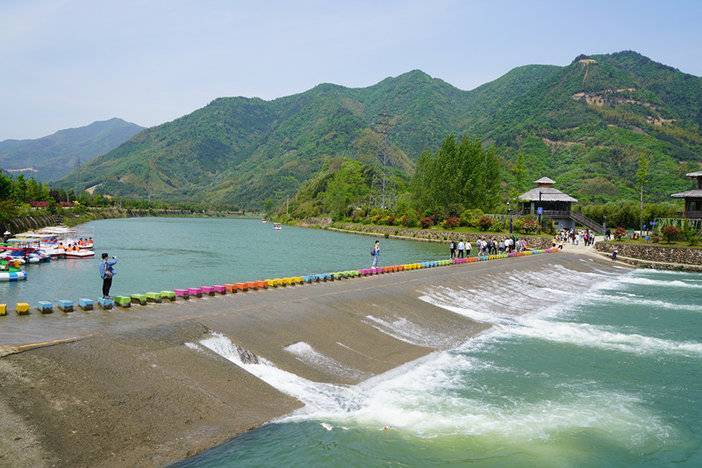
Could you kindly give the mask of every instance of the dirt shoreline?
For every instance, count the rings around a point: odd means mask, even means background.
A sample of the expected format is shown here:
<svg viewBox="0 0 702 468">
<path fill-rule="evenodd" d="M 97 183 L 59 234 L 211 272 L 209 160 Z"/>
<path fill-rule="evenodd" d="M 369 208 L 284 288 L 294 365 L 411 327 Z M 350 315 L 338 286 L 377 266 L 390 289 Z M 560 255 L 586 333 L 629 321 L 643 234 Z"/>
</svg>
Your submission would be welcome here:
<svg viewBox="0 0 702 468">
<path fill-rule="evenodd" d="M 151 305 L 120 311 L 4 317 L 0 329 L 0 345 L 15 346 L 69 338 L 73 340 L 0 357 L 0 418 L 5 434 L 0 440 L 0 465 L 25 466 L 86 466 L 163 465 L 190 457 L 299 408 L 303 404 L 208 350 L 193 350 L 183 344 L 196 342 L 216 332 L 226 335 L 237 345 L 287 371 L 310 380 L 340 384 L 354 384 L 444 348 L 449 348 L 485 330 L 488 326 L 418 300 L 427 287 L 479 287 L 485 278 L 562 265 L 584 272 L 598 261 L 562 253 L 422 270 L 299 287 L 203 299 L 183 303 Z M 440 338 L 440 345 L 431 347 L 398 339 L 373 326 L 368 315 L 388 321 L 406 319 Z M 301 341 L 357 373 L 341 375 L 302 362 L 283 348 Z"/>
</svg>

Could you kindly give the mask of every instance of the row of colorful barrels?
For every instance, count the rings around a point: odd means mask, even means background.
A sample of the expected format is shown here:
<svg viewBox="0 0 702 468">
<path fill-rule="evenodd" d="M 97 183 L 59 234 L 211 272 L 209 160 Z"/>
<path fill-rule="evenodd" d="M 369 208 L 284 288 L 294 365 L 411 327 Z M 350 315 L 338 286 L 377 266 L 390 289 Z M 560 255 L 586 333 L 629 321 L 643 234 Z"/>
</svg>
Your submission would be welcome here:
<svg viewBox="0 0 702 468">
<path fill-rule="evenodd" d="M 278 278 L 254 281 L 197 287 L 170 291 L 152 292 L 127 296 L 117 296 L 112 299 L 99 298 L 96 304 L 103 309 L 111 309 L 114 305 L 124 308 L 129 307 L 133 304 L 146 305 L 150 303 L 158 303 L 180 299 L 200 298 L 204 296 L 210 296 L 239 293 L 258 290 L 287 287 L 313 283 L 339 280 L 349 278 L 361 277 L 459 264 L 470 263 L 541 254 L 559 252 L 556 247 L 551 249 L 504 253 L 446 260 L 430 261 L 370 268 L 323 273 L 309 275 Z M 78 302 L 78 306 L 83 310 L 93 310 L 95 303 L 91 299 L 81 298 Z M 56 305 L 58 309 L 64 312 L 69 312 L 73 310 L 73 301 L 61 300 Z M 46 301 L 39 301 L 36 308 L 43 313 L 53 312 L 54 305 Z M 18 315 L 28 315 L 31 308 L 28 303 L 17 303 L 15 310 Z M 7 315 L 7 309 L 6 304 L 0 304 L 0 315 Z"/>
</svg>

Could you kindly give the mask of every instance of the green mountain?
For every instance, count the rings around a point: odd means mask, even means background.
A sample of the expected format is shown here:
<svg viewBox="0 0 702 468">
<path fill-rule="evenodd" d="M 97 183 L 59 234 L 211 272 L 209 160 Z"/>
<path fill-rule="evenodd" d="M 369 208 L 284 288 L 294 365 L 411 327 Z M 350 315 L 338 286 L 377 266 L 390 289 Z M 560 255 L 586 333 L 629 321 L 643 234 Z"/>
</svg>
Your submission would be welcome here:
<svg viewBox="0 0 702 468">
<path fill-rule="evenodd" d="M 53 181 L 61 178 L 78 166 L 102 154 L 109 152 L 131 138 L 144 128 L 118 118 L 114 118 L 104 121 L 96 121 L 86 126 L 61 130 L 51 135 L 36 139 L 16 140 L 7 140 L 0 142 L 0 167 L 10 173 L 21 173 L 42 181 Z"/>
<path fill-rule="evenodd" d="M 260 207 L 267 198 L 278 202 L 319 171 L 327 157 L 346 156 L 365 162 L 379 161 L 408 173 L 423 150 L 436 148 L 448 133 L 466 134 L 498 146 L 505 183 L 512 182 L 511 169 L 521 151 L 530 179 L 546 175 L 555 179 L 559 186 L 584 200 L 599 201 L 635 197 L 634 176 L 640 152 L 651 157 L 651 200 L 665 200 L 671 192 L 688 187 L 683 172 L 699 168 L 702 149 L 702 79 L 653 61 L 633 51 L 605 55 L 579 56 L 569 66 L 531 65 L 518 67 L 498 79 L 467 92 L 417 70 L 363 88 L 350 88 L 324 83 L 300 94 L 267 101 L 256 98 L 219 98 L 203 108 L 171 122 L 141 132 L 125 144 L 79 168 L 60 183 L 64 186 L 79 189 L 94 187 L 100 192 L 131 196 L 206 201 L 214 205 Z"/>
</svg>

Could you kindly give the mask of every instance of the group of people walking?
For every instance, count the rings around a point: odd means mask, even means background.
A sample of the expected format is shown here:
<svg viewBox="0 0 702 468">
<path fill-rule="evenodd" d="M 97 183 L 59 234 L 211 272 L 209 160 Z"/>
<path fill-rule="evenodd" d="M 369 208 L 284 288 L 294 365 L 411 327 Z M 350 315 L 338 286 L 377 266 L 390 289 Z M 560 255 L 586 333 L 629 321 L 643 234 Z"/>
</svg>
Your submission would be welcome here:
<svg viewBox="0 0 702 468">
<path fill-rule="evenodd" d="M 472 246 L 470 242 L 461 240 L 458 243 L 452 240 L 449 245 L 450 254 L 450 258 L 464 258 L 470 255 L 472 250 Z"/>
<path fill-rule="evenodd" d="M 594 244 L 595 240 L 595 235 L 588 229 L 580 230 L 563 228 L 556 236 L 556 239 L 561 247 L 563 243 L 569 242 L 573 245 L 580 246 L 578 245 L 590 246 Z"/>
</svg>

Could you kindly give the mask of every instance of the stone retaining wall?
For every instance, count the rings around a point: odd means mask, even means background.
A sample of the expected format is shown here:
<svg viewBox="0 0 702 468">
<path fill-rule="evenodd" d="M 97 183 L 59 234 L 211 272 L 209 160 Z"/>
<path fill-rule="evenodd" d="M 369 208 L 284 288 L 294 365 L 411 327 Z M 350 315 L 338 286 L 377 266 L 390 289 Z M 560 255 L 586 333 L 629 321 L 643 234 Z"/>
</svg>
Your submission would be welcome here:
<svg viewBox="0 0 702 468">
<path fill-rule="evenodd" d="M 495 237 L 496 239 L 508 237 L 508 233 L 473 233 L 409 228 L 397 226 L 379 226 L 350 223 L 334 223 L 328 226 L 317 226 L 326 229 L 339 230 L 383 237 L 387 237 L 425 241 L 440 242 L 444 242 L 464 240 L 473 243 L 479 238 Z M 537 248 L 542 249 L 551 247 L 551 239 L 547 237 L 522 235 L 517 233 L 517 238 L 525 238 L 530 248 Z"/>
<path fill-rule="evenodd" d="M 659 245 L 622 243 L 601 241 L 596 243 L 595 248 L 599 251 L 609 253 L 616 247 L 619 256 L 648 261 L 670 263 L 697 265 L 702 265 L 702 249 L 690 247 L 688 248 L 681 248 L 667 247 L 663 244 Z"/>
</svg>

